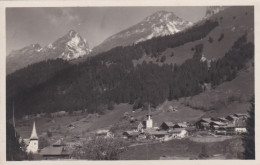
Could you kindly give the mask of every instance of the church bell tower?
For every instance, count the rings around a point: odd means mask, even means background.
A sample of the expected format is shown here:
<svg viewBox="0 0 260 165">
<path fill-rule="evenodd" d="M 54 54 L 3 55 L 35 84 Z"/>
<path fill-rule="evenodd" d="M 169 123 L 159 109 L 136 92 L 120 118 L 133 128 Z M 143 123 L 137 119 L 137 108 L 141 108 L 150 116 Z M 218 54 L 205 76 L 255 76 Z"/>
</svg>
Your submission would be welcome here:
<svg viewBox="0 0 260 165">
<path fill-rule="evenodd" d="M 27 148 L 27 153 L 37 153 L 38 151 L 38 138 L 35 125 L 35 120 L 33 126 L 33 127 L 31 135 L 29 144 Z"/>
<path fill-rule="evenodd" d="M 150 114 L 150 103 L 149 105 L 149 114 L 147 116 L 146 124 L 146 128 L 152 128 L 153 126 L 153 122 L 151 117 L 153 116 Z"/>
</svg>

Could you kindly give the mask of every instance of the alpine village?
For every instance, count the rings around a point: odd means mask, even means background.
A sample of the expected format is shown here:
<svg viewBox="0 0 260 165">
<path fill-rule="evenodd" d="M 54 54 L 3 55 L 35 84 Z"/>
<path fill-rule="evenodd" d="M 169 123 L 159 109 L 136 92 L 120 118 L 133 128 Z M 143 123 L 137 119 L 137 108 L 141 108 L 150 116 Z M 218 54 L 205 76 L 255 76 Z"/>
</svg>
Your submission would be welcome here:
<svg viewBox="0 0 260 165">
<path fill-rule="evenodd" d="M 255 159 L 254 144 L 254 24 L 254 7 L 250 6 L 217 7 L 207 7 L 205 15 L 199 22 L 189 22 L 172 12 L 164 11 L 159 11 L 147 17 L 142 21 L 108 38 L 99 45 L 90 50 L 86 40 L 75 30 L 69 30 L 67 34 L 48 45 L 43 47 L 38 44 L 33 44 L 18 50 L 12 51 L 6 58 L 6 131 L 6 153 L 8 161 L 20 160 L 151 160 L 238 159 Z"/>
</svg>

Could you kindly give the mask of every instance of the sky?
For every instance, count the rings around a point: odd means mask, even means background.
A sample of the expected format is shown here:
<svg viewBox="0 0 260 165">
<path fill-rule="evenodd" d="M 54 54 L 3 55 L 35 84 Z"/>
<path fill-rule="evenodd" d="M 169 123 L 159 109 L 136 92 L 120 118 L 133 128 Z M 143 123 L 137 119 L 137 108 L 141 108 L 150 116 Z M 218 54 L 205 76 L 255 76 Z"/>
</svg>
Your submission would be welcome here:
<svg viewBox="0 0 260 165">
<path fill-rule="evenodd" d="M 160 10 L 163 10 L 173 12 L 178 16 L 192 22 L 195 22 L 199 20 L 205 15 L 206 7 L 58 7 L 46 7 L 44 8 L 35 7 L 31 8 L 6 8 L 6 33 L 7 55 L 12 50 L 17 50 L 29 45 L 38 43 L 43 47 L 63 36 L 71 29 L 75 30 L 84 38 L 88 41 L 90 48 L 92 48 L 100 43 L 110 36 L 134 25 L 141 21 L 148 16 Z"/>
</svg>

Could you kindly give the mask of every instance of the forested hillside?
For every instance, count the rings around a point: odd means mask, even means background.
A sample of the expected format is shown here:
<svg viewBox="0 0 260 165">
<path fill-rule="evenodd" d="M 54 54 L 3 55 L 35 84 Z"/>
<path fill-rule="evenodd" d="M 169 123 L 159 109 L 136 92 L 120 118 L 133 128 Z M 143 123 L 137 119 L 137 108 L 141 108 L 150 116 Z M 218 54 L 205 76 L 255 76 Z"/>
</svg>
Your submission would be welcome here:
<svg viewBox="0 0 260 165">
<path fill-rule="evenodd" d="M 93 57 L 89 58 L 84 62 L 72 65 L 60 60 L 52 60 L 35 64 L 12 74 L 7 77 L 7 117 L 12 116 L 12 103 L 15 103 L 17 118 L 25 114 L 32 114 L 41 112 L 70 111 L 86 109 L 90 113 L 101 113 L 106 109 L 117 103 L 126 103 L 133 104 L 135 108 L 139 108 L 148 102 L 155 107 L 166 100 L 178 99 L 180 97 L 197 95 L 205 90 L 204 83 L 211 83 L 213 87 L 230 80 L 234 79 L 239 71 L 244 68 L 247 61 L 254 57 L 254 44 L 247 41 L 247 31 L 244 31 L 228 50 L 222 57 L 214 61 L 203 60 L 203 55 L 205 48 L 205 43 L 196 44 L 189 50 L 194 55 L 180 64 L 170 64 L 165 62 L 163 58 L 160 59 L 160 65 L 152 62 L 143 62 L 134 66 L 133 60 L 138 60 L 144 56 L 155 57 L 159 57 L 165 50 L 204 39 L 213 30 L 220 25 L 218 21 L 207 20 L 188 29 L 182 32 L 167 36 L 154 38 L 150 40 L 126 47 L 117 47 Z"/>
</svg>

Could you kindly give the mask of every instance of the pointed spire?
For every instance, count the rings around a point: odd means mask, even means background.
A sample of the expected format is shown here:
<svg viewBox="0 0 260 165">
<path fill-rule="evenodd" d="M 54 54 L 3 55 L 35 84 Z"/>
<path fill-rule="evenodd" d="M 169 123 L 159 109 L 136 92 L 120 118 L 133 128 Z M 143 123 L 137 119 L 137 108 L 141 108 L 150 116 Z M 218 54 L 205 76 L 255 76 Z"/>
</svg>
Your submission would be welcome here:
<svg viewBox="0 0 260 165">
<path fill-rule="evenodd" d="M 34 121 L 32 133 L 30 139 L 31 140 L 37 140 L 38 138 L 35 125 L 35 121 Z"/>
<path fill-rule="evenodd" d="M 150 115 L 150 102 L 149 104 L 149 117 Z"/>
</svg>

